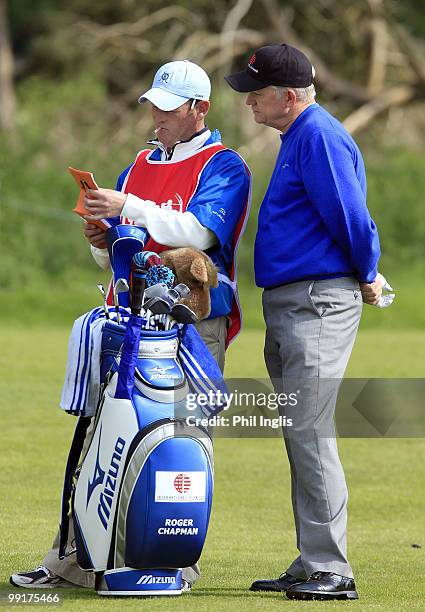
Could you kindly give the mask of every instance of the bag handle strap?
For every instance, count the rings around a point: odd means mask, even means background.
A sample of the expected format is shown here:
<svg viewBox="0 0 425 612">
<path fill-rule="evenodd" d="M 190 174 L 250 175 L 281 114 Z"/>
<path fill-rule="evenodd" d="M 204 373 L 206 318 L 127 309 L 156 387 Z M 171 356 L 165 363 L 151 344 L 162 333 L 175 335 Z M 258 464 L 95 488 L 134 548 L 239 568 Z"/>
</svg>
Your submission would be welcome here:
<svg viewBox="0 0 425 612">
<path fill-rule="evenodd" d="M 63 559 L 70 554 L 65 552 L 68 540 L 69 530 L 69 525 L 71 506 L 71 500 L 73 488 L 73 481 L 75 473 L 77 469 L 87 431 L 92 417 L 79 417 L 73 437 L 65 471 L 61 510 L 60 534 L 59 549 L 59 559 Z"/>
</svg>

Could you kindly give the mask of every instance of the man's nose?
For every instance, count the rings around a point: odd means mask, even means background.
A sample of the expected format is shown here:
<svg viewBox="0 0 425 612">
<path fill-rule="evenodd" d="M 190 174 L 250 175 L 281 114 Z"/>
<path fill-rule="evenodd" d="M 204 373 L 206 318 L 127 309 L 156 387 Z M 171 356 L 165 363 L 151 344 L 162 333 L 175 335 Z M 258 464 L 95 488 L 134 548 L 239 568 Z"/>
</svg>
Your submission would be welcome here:
<svg viewBox="0 0 425 612">
<path fill-rule="evenodd" d="M 249 93 L 246 98 L 245 103 L 247 105 L 252 105 L 253 102 L 251 93 Z"/>
</svg>

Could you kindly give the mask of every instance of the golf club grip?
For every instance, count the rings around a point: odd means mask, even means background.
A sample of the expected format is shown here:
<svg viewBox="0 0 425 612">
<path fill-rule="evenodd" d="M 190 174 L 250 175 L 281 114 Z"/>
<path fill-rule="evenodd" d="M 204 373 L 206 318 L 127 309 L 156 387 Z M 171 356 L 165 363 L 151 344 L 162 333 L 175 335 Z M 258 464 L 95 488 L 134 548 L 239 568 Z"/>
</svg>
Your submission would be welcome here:
<svg viewBox="0 0 425 612">
<path fill-rule="evenodd" d="M 142 305 L 143 295 L 145 290 L 146 282 L 146 271 L 142 269 L 137 268 L 133 271 L 132 276 L 131 297 L 130 306 L 132 314 L 136 315 L 140 314 L 141 309 Z"/>
</svg>

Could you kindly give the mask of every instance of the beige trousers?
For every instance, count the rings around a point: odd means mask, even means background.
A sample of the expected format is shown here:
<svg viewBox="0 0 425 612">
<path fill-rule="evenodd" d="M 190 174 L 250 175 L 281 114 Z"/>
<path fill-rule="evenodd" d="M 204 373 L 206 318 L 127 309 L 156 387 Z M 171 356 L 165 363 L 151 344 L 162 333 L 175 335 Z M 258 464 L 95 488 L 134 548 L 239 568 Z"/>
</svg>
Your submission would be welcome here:
<svg viewBox="0 0 425 612">
<path fill-rule="evenodd" d="M 42 562 L 43 565 L 55 574 L 80 587 L 94 588 L 94 572 L 85 572 L 78 566 L 75 552 L 61 560 L 59 558 L 59 532 L 58 530 L 51 549 L 47 554 Z M 201 321 L 195 325 L 206 345 L 217 362 L 222 372 L 224 371 L 225 357 L 226 317 L 219 317 L 213 319 Z M 192 566 L 183 569 L 183 578 L 191 584 L 200 578 L 200 569 L 198 563 Z M 75 547 L 73 524 L 70 520 L 68 542 L 67 550 Z M 85 439 L 82 454 L 84 455 L 90 443 L 93 431 L 93 429 L 90 425 Z"/>
</svg>

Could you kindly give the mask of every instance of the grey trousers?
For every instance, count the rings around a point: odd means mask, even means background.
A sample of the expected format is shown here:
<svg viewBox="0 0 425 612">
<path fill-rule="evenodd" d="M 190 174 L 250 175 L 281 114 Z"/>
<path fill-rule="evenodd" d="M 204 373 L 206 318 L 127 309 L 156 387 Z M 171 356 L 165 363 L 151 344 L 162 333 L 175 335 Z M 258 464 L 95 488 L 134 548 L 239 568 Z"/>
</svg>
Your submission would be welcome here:
<svg viewBox="0 0 425 612">
<path fill-rule="evenodd" d="M 276 391 L 295 394 L 294 405 L 285 407 L 282 412 L 293 421 L 292 427 L 284 427 L 284 439 L 291 472 L 291 492 L 298 550 L 300 554 L 287 569 L 288 573 L 303 580 L 316 571 L 326 571 L 349 577 L 354 576 L 347 559 L 346 539 L 347 505 L 348 494 L 343 470 L 339 459 L 334 427 L 334 414 L 339 386 L 347 365 L 355 339 L 362 311 L 362 300 L 358 282 L 353 277 L 314 281 L 302 281 L 263 291 L 263 311 L 266 324 L 265 357 L 267 369 Z"/>
<path fill-rule="evenodd" d="M 47 554 L 42 562 L 43 565 L 55 574 L 80 587 L 94 588 L 94 576 L 93 572 L 86 572 L 80 569 L 77 563 L 76 554 L 73 553 L 61 560 L 59 558 L 59 530 L 56 535 L 51 549 Z M 218 317 L 213 319 L 201 321 L 196 324 L 196 328 L 213 356 L 217 362 L 222 372 L 224 371 L 225 355 L 226 323 L 226 317 Z M 191 584 L 200 578 L 200 569 L 198 563 L 192 566 L 183 569 L 183 578 Z M 75 546 L 73 524 L 72 519 L 69 526 L 68 547 L 69 550 Z M 82 454 L 84 455 L 90 443 L 93 431 L 92 425 L 90 426 L 85 439 Z"/>
</svg>

